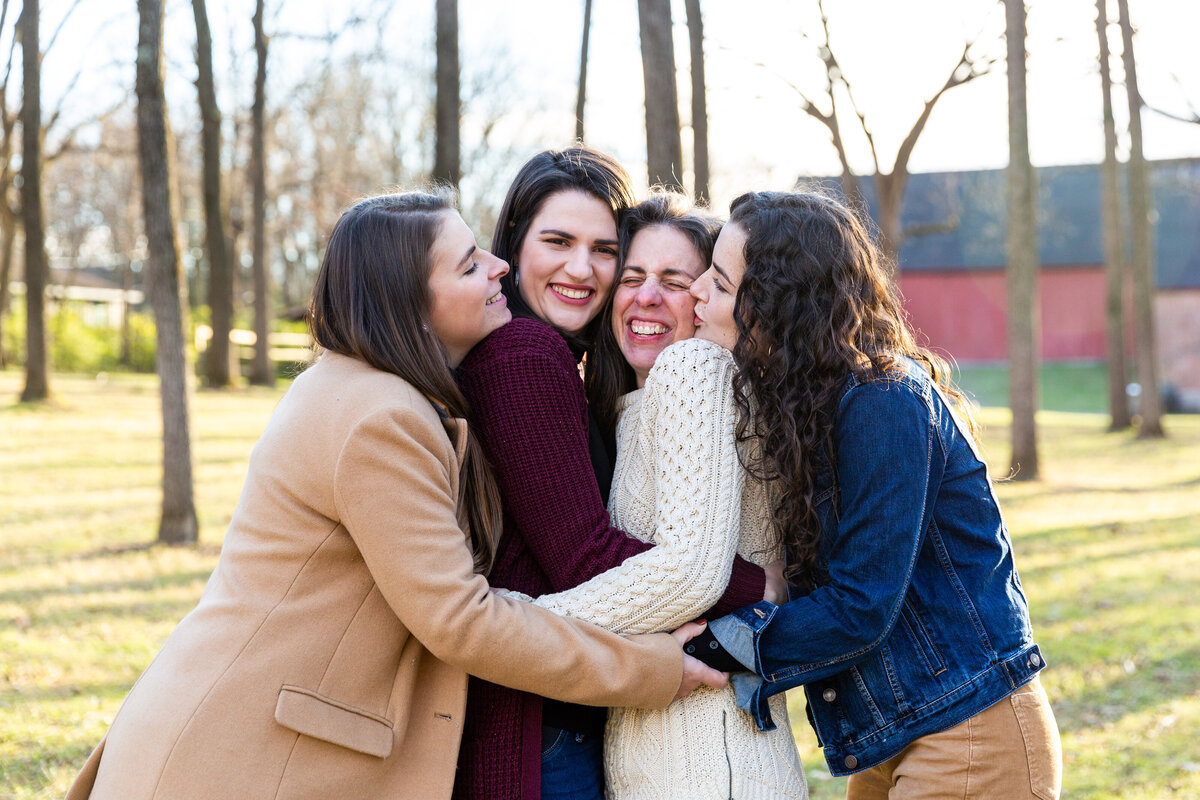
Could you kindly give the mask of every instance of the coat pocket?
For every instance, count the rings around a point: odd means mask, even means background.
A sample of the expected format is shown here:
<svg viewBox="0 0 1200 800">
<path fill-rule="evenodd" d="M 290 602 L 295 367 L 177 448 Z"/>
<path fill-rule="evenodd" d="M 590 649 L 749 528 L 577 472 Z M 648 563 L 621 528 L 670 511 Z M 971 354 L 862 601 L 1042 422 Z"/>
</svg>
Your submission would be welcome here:
<svg viewBox="0 0 1200 800">
<path fill-rule="evenodd" d="M 278 723 L 298 733 L 379 758 L 386 758 L 392 751 L 394 738 L 392 723 L 385 718 L 323 696 L 310 690 L 295 686 L 285 685 L 280 690 L 274 717 Z"/>
</svg>

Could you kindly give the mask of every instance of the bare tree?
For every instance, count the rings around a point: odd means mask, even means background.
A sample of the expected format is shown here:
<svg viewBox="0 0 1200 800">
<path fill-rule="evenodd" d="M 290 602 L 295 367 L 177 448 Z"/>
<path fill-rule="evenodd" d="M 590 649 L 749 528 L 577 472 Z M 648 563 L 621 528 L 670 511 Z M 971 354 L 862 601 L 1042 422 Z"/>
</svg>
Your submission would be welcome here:
<svg viewBox="0 0 1200 800">
<path fill-rule="evenodd" d="M 1106 344 L 1109 386 L 1110 430 L 1122 430 L 1130 426 L 1131 418 L 1126 388 L 1127 372 L 1125 345 L 1125 302 L 1126 262 L 1120 209 L 1116 130 L 1113 111 L 1108 28 L 1107 0 L 1096 0 L 1097 14 L 1096 22 L 1099 47 L 1099 69 L 1102 89 L 1105 156 L 1102 168 L 1102 212 L 1107 291 L 1106 304 Z"/>
<path fill-rule="evenodd" d="M 181 280 L 182 270 L 174 221 L 177 205 L 172 178 L 171 138 L 163 87 L 163 60 L 162 41 L 164 0 L 138 0 L 139 32 L 136 66 L 138 149 L 142 175 L 145 234 L 147 238 L 150 293 L 156 321 L 157 370 L 160 378 L 163 422 L 163 499 L 158 541 L 173 543 L 196 542 L 198 530 L 194 501 L 188 406 L 190 387 L 183 330 L 186 304 L 186 284 Z"/>
<path fill-rule="evenodd" d="M 901 224 L 902 201 L 909 177 L 908 166 L 910 158 L 935 106 L 945 93 L 990 72 L 996 59 L 974 55 L 974 41 L 966 42 L 956 63 L 941 87 L 925 103 L 922 111 L 902 141 L 891 167 L 885 170 L 864 110 L 858 105 L 853 88 L 831 45 L 828 20 L 822 0 L 818 0 L 818 10 L 821 16 L 823 40 L 816 43 L 816 50 L 823 63 L 825 74 L 823 97 L 819 106 L 805 91 L 793 84 L 788 83 L 800 97 L 802 109 L 828 129 L 842 168 L 842 190 L 849 203 L 860 205 L 862 201 L 858 178 L 851 170 L 837 102 L 838 90 L 844 91 L 869 147 L 874 167 L 874 180 L 878 204 L 878 222 L 882 249 L 893 263 L 903 243 L 913 237 L 946 231 L 957 227 L 957 219 L 952 217 L 943 222 L 905 227 Z"/>
<path fill-rule="evenodd" d="M 592 0 L 585 0 L 581 44 L 580 66 L 577 95 L 576 112 L 575 139 L 581 142 L 584 140 L 584 117 L 586 97 L 588 53 L 591 21 Z"/>
<path fill-rule="evenodd" d="M 212 41 L 205 0 L 192 0 L 197 36 L 197 86 L 202 128 L 201 134 L 203 157 L 203 187 L 208 269 L 208 299 L 213 333 L 206 356 L 205 373 L 209 385 L 217 388 L 229 385 L 231 379 L 229 334 L 232 327 L 233 303 L 232 268 L 230 262 L 229 240 L 225 228 L 221 170 L 221 113 L 217 103 L 213 70 Z"/>
<path fill-rule="evenodd" d="M 435 114 L 435 153 L 433 177 L 457 187 L 460 180 L 460 80 L 457 0 L 436 0 L 436 91 Z"/>
<path fill-rule="evenodd" d="M 706 92 L 703 35 L 703 21 L 700 0 L 685 0 L 690 49 L 691 95 L 693 143 L 694 196 L 697 202 L 707 203 L 709 198 L 708 127 L 707 123 Z"/>
<path fill-rule="evenodd" d="M 22 209 L 25 234 L 26 338 L 25 385 L 20 397 L 22 402 L 39 401 L 49 397 L 49 356 L 47 347 L 45 323 L 45 290 L 47 278 L 41 171 L 43 159 L 40 84 L 41 52 L 39 42 L 39 0 L 26 0 L 18 24 L 23 53 L 22 158 Z"/>
<path fill-rule="evenodd" d="M 1037 371 L 1037 279 L 1038 265 L 1036 214 L 1036 187 L 1029 151 L 1026 79 L 1026 13 L 1024 0 L 1005 0 L 1008 88 L 1009 153 L 1008 180 L 1008 358 L 1010 390 L 1012 456 L 1011 471 L 1017 480 L 1036 480 L 1039 471 L 1036 420 L 1038 390 Z"/>
<path fill-rule="evenodd" d="M 641 46 L 644 79 L 648 177 L 650 183 L 681 189 L 682 160 L 670 0 L 638 0 Z"/>
<path fill-rule="evenodd" d="M 269 386 L 274 384 L 275 374 L 269 355 L 269 337 L 271 326 L 270 271 L 266 253 L 266 241 L 265 122 L 265 90 L 267 69 L 268 41 L 264 31 L 265 0 L 257 0 L 253 18 L 255 49 L 257 60 L 252 111 L 251 153 L 250 166 L 252 193 L 252 244 L 254 303 L 254 327 L 256 339 L 250 377 L 251 384 Z"/>
<path fill-rule="evenodd" d="M 1132 253 L 1133 293 L 1137 355 L 1137 371 L 1140 388 L 1138 437 L 1163 437 L 1165 433 L 1162 422 L 1162 405 L 1158 387 L 1158 375 L 1154 313 L 1154 298 L 1155 286 L 1152 213 L 1148 172 L 1144 157 L 1141 118 L 1143 103 L 1138 88 L 1133 45 L 1133 32 L 1127 0 L 1117 0 L 1123 44 L 1123 60 L 1128 101 L 1130 143 L 1129 176 Z"/>
<path fill-rule="evenodd" d="M 4 318 L 8 310 L 10 297 L 9 293 L 16 238 L 20 214 L 10 200 L 10 189 L 13 183 L 14 132 L 19 113 L 10 112 L 8 105 L 8 91 L 17 41 L 15 36 L 10 45 L 3 78 L 0 82 L 0 368 L 7 367 L 6 354 L 3 342 Z M 8 18 L 9 0 L 0 0 L 0 31 Z"/>
</svg>

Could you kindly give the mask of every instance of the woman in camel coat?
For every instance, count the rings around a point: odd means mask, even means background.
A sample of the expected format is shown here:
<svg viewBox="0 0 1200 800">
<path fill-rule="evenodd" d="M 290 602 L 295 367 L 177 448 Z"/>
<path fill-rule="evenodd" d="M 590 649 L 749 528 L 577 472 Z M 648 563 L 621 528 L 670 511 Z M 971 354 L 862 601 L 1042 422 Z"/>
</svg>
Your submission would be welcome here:
<svg viewBox="0 0 1200 800">
<path fill-rule="evenodd" d="M 443 197 L 409 194 L 370 198 L 346 212 L 333 231 L 313 296 L 310 325 L 324 355 L 293 383 L 252 453 L 247 480 L 214 572 L 197 608 L 182 621 L 130 694 L 67 797 L 132 799 L 450 797 L 463 720 L 468 675 L 573 702 L 659 708 L 695 684 L 699 671 L 682 683 L 681 649 L 670 635 L 621 637 L 491 593 L 483 574 L 491 560 L 499 511 L 494 488 L 463 418 L 467 410 L 450 371 L 474 344 L 510 318 L 498 284 L 508 265 L 475 247 L 473 235 Z"/>
</svg>

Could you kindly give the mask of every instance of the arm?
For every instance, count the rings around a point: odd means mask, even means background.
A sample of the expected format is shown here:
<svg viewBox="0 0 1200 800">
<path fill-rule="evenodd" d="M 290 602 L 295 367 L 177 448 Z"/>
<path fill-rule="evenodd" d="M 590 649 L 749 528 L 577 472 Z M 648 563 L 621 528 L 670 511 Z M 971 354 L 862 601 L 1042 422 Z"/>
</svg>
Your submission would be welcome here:
<svg viewBox="0 0 1200 800">
<path fill-rule="evenodd" d="M 677 692 L 682 672 L 680 648 L 669 636 L 619 637 L 584 623 L 564 619 L 530 605 L 492 595 L 484 578 L 474 573 L 471 554 L 457 522 L 449 472 L 454 459 L 444 432 L 409 408 L 392 408 L 370 414 L 353 429 L 338 460 L 333 484 L 338 513 L 384 597 L 403 624 L 435 656 L 486 680 L 568 701 L 604 705 L 665 706 Z"/>
<path fill-rule="evenodd" d="M 737 412 L 732 391 L 734 364 L 728 352 L 708 342 L 690 341 L 663 352 L 647 381 L 635 438 L 631 443 L 635 458 L 649 461 L 647 492 L 653 491 L 655 548 L 632 557 L 573 589 L 540 597 L 534 602 L 556 613 L 586 620 L 623 634 L 670 630 L 702 613 L 719 598 L 728 579 L 738 543 L 744 475 L 737 453 L 734 430 Z"/>
<path fill-rule="evenodd" d="M 871 654 L 886 639 L 897 619 L 929 523 L 945 460 L 923 399 L 904 384 L 873 382 L 852 388 L 841 401 L 835 428 L 839 498 L 836 529 L 822 532 L 827 542 L 829 583 L 780 607 L 758 608 L 762 615 L 742 613 L 713 622 L 712 631 L 726 649 L 758 674 L 806 683 L 840 671 Z"/>
<path fill-rule="evenodd" d="M 517 319 L 478 346 L 468 357 L 461 371 L 461 386 L 472 407 L 473 424 L 492 463 L 511 523 L 515 525 L 556 593 L 575 586 L 651 547 L 612 526 L 598 490 L 589 455 L 586 399 L 573 357 L 556 333 L 542 325 Z M 735 563 L 723 601 L 725 612 L 763 599 L 765 580 L 762 569 L 739 559 Z"/>
</svg>

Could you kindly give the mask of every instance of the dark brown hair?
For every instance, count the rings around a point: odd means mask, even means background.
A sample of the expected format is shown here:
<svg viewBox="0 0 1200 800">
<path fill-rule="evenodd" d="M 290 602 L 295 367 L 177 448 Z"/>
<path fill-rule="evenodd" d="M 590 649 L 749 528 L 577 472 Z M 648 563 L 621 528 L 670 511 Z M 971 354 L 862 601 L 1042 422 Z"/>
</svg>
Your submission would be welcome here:
<svg viewBox="0 0 1200 800">
<path fill-rule="evenodd" d="M 632 242 L 639 232 L 655 226 L 668 227 L 681 233 L 692 244 L 704 264 L 711 263 L 713 247 L 722 224 L 719 218 L 696 206 L 686 195 L 656 187 L 647 199 L 630 208 L 623 214 L 619 231 L 618 266 L 614 281 L 614 287 L 599 316 L 600 321 L 588 359 L 585 382 L 590 408 L 610 449 L 615 449 L 615 436 L 620 397 L 636 388 L 636 375 L 625 359 L 612 328 L 616 287 L 620 282 Z"/>
<path fill-rule="evenodd" d="M 411 192 L 366 198 L 347 210 L 333 227 L 316 280 L 308 315 L 312 338 L 320 348 L 359 359 L 377 369 L 400 376 L 433 402 L 451 435 L 456 431 L 449 418 L 469 418 L 468 403 L 456 384 L 444 346 L 428 326 L 428 317 L 432 299 L 427 282 L 433 269 L 431 251 L 446 216 L 455 213 L 452 195 Z M 476 438 L 468 435 L 462 469 L 461 511 L 465 511 L 476 568 L 484 574 L 490 569 L 501 524 L 500 495 Z"/>
<path fill-rule="evenodd" d="M 755 439 L 757 454 L 746 464 L 756 478 L 774 482 L 771 513 L 773 526 L 785 546 L 790 575 L 810 590 L 823 581 L 817 555 L 822 532 L 814 506 L 815 479 L 823 467 L 837 465 L 833 433 L 838 403 L 851 374 L 861 381 L 886 380 L 902 368 L 897 361 L 906 357 L 918 361 L 971 419 L 969 406 L 949 382 L 946 361 L 915 343 L 891 272 L 862 219 L 841 204 L 817 193 L 758 192 L 741 195 L 732 202 L 730 222 L 746 231 L 745 269 L 733 310 L 739 337 L 733 352 L 738 368 L 733 387 L 741 412 L 737 430 L 740 439 Z"/>
<path fill-rule="evenodd" d="M 582 191 L 597 198 L 611 209 L 616 221 L 634 201 L 632 182 L 626 170 L 610 155 L 583 145 L 576 145 L 559 150 L 546 150 L 535 155 L 522 166 L 510 187 L 498 214 L 491 244 L 492 254 L 510 263 L 511 271 L 500 280 L 514 317 L 536 317 L 524 301 L 518 289 L 519 264 L 515 262 L 532 222 L 550 196 L 563 191 Z M 603 315 L 599 315 L 583 330 L 572 336 L 560 331 L 575 349 L 587 349 L 591 344 Z"/>
</svg>

